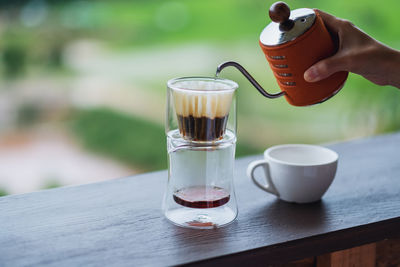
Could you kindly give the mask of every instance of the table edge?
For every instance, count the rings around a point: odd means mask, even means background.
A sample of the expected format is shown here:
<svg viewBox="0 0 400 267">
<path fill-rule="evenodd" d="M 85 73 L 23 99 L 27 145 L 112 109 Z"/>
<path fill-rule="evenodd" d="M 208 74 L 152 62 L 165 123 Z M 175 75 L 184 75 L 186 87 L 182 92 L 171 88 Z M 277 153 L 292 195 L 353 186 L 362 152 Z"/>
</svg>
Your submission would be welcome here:
<svg viewBox="0 0 400 267">
<path fill-rule="evenodd" d="M 213 258 L 183 264 L 183 266 L 238 266 L 268 264 L 282 264 L 297 260 L 320 255 L 331 252 L 346 249 L 380 241 L 391 238 L 400 238 L 400 217 L 381 221 L 326 233 L 286 242 L 245 251 L 237 253 L 220 256 Z"/>
</svg>

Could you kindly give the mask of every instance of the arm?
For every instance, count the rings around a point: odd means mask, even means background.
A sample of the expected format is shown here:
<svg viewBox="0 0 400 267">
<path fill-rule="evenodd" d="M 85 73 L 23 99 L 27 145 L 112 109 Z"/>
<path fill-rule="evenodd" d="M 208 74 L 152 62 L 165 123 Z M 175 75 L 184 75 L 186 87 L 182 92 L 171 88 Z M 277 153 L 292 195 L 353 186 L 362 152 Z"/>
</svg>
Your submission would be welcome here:
<svg viewBox="0 0 400 267">
<path fill-rule="evenodd" d="M 308 69 L 304 74 L 304 79 L 309 82 L 315 82 L 325 78 L 336 72 L 345 70 L 351 72 L 361 75 L 372 82 L 381 85 L 391 85 L 400 89 L 400 51 L 388 47 L 369 36 L 358 28 L 348 21 L 340 19 L 318 10 L 322 17 L 325 24 L 330 32 L 338 37 L 339 43 L 339 47 L 336 54 L 326 59 L 319 61 Z"/>
</svg>

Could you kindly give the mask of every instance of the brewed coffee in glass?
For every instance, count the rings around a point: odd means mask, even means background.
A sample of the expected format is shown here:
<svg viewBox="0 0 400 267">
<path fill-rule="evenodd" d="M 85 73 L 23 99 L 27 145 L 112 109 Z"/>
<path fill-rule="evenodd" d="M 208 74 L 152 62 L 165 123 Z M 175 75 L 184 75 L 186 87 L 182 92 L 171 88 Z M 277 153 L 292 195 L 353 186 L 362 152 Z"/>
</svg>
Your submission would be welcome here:
<svg viewBox="0 0 400 267">
<path fill-rule="evenodd" d="M 237 217 L 237 207 L 233 184 L 233 169 L 236 141 L 236 103 L 235 92 L 238 86 L 235 82 L 224 79 L 200 77 L 177 78 L 168 82 L 166 131 L 167 139 L 169 169 L 167 187 L 163 202 L 163 210 L 166 217 L 176 225 L 193 228 L 216 228 L 232 222 Z"/>
</svg>

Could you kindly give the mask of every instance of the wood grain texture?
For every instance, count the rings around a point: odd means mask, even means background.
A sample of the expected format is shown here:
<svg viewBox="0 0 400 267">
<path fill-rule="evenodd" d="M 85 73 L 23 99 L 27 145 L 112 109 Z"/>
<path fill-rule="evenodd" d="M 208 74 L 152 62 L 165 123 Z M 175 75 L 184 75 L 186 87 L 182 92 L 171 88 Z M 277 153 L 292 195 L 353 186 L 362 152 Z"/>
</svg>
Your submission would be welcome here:
<svg viewBox="0 0 400 267">
<path fill-rule="evenodd" d="M 313 258 L 310 258 L 299 260 L 284 264 L 280 264 L 266 265 L 268 267 L 315 267 L 316 262 L 316 258 L 315 257 L 311 257 Z"/>
<path fill-rule="evenodd" d="M 400 265 L 400 238 L 388 240 L 381 241 L 376 243 L 376 266 L 379 267 L 389 267 L 387 266 L 395 267 L 399 267 Z"/>
<path fill-rule="evenodd" d="M 104 182 L 74 187 L 67 187 L 26 194 L 0 198 L 0 266 L 104 266 L 160 266 L 185 264 L 215 266 L 223 264 L 261 266 L 287 262 L 400 236 L 400 133 L 336 144 L 329 146 L 340 154 L 338 173 L 331 187 L 320 202 L 307 205 L 285 203 L 255 187 L 245 175 L 246 166 L 253 160 L 260 159 L 260 155 L 240 159 L 236 161 L 235 181 L 236 193 L 239 206 L 238 220 L 224 228 L 212 230 L 197 230 L 183 229 L 170 224 L 162 215 L 160 206 L 167 179 L 167 171 L 156 172 Z"/>
<path fill-rule="evenodd" d="M 396 238 L 394 239 L 387 239 L 374 243 L 345 250 L 338 251 L 321 255 L 315 257 L 315 262 L 317 267 L 325 267 L 348 266 L 360 266 L 365 267 L 369 266 L 386 267 L 400 267 L 400 238 Z"/>
<path fill-rule="evenodd" d="M 371 243 L 373 244 L 369 244 L 353 248 L 331 253 L 331 267 L 351 267 L 356 266 L 371 267 L 375 267 L 376 257 L 376 243 Z"/>
<path fill-rule="evenodd" d="M 356 266 L 369 267 L 376 267 L 376 243 L 371 243 L 373 244 L 369 244 L 348 249 L 334 252 L 330 254 L 317 257 L 317 267 L 352 267 Z"/>
</svg>

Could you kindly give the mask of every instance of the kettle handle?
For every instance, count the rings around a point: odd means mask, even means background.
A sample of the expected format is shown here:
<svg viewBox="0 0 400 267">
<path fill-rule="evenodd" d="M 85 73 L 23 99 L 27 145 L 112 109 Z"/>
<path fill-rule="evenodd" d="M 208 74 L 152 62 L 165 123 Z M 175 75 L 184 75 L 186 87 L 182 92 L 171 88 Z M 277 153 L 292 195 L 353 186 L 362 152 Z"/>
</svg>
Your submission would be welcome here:
<svg viewBox="0 0 400 267">
<path fill-rule="evenodd" d="M 233 61 L 226 61 L 228 62 L 221 63 L 217 68 L 216 72 L 216 76 L 218 76 L 222 70 L 223 69 L 229 66 L 232 66 L 238 69 L 250 82 L 264 97 L 271 98 L 277 98 L 285 94 L 284 90 L 280 92 L 275 94 L 271 94 L 265 91 L 257 81 L 249 74 L 245 68 L 238 63 Z"/>
</svg>

